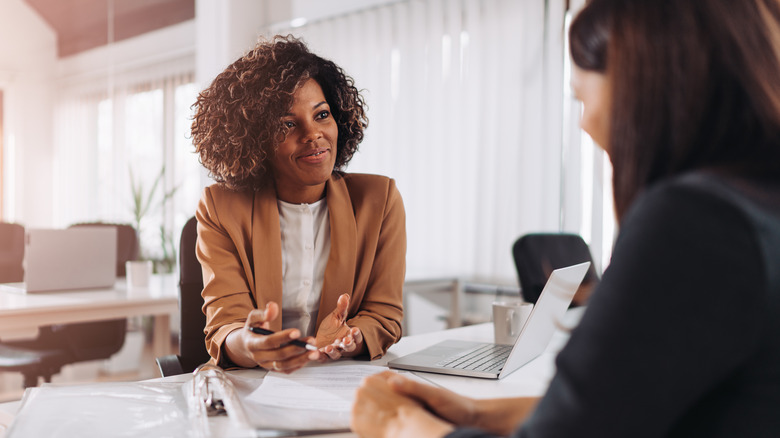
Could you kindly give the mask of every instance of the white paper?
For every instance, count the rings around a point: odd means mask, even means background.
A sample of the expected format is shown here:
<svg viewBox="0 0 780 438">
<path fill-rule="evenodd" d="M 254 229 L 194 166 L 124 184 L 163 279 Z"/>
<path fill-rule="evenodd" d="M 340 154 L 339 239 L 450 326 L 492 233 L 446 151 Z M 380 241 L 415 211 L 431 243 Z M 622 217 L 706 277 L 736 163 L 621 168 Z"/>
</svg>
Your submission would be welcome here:
<svg viewBox="0 0 780 438">
<path fill-rule="evenodd" d="M 356 391 L 364 377 L 387 370 L 386 367 L 367 365 L 339 365 L 337 366 L 326 366 L 306 367 L 289 374 L 270 372 L 265 376 L 261 385 L 247 397 L 247 401 L 271 406 L 303 410 L 312 410 L 350 413 Z"/>
</svg>

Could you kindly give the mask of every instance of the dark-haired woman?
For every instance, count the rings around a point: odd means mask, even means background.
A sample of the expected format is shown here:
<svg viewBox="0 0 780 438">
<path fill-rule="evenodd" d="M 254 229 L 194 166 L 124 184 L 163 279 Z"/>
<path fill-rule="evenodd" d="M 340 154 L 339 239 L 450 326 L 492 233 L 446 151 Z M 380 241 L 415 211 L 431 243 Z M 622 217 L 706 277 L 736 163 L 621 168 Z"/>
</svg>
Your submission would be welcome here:
<svg viewBox="0 0 780 438">
<path fill-rule="evenodd" d="M 259 44 L 225 70 L 198 96 L 192 130 L 193 140 L 200 159 L 217 183 L 205 189 L 197 210 L 198 230 L 197 254 L 203 268 L 207 349 L 216 363 L 223 366 L 260 367 L 290 373 L 312 360 L 323 361 L 355 356 L 380 357 L 401 337 L 402 289 L 405 270 L 405 215 L 402 200 L 393 180 L 382 176 L 341 172 L 356 151 L 367 123 L 363 100 L 352 81 L 337 65 L 310 52 L 302 41 L 292 37 L 277 37 Z M 319 348 L 313 352 L 289 342 L 298 338 Z M 262 336 L 246 329 L 253 327 L 269 329 L 276 333 Z"/>
<path fill-rule="evenodd" d="M 544 397 L 477 401 L 415 382 L 389 372 L 365 380 L 353 409 L 353 428 L 362 436 L 431 436 L 468 437 L 512 434 L 518 437 L 780 437 L 780 92 L 780 1 L 768 0 L 590 0 L 570 26 L 570 45 L 575 68 L 572 85 L 584 108 L 581 125 L 608 154 L 613 164 L 614 199 L 620 230 L 610 264 L 591 297 L 584 315 L 557 359 L 555 375 Z"/>
</svg>

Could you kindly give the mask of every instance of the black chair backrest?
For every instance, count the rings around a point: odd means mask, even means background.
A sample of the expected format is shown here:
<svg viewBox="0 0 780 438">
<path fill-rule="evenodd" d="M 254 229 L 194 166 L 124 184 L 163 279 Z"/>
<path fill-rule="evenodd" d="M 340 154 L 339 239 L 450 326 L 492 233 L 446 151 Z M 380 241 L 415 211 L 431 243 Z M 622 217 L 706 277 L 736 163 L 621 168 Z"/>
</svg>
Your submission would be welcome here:
<svg viewBox="0 0 780 438">
<path fill-rule="evenodd" d="M 600 281 L 593 263 L 592 255 L 586 242 L 579 235 L 564 233 L 531 233 L 521 237 L 513 244 L 513 256 L 517 271 L 521 288 L 521 292 L 525 301 L 535 303 L 539 297 L 552 271 L 556 269 L 584 262 L 590 261 L 591 265 L 582 284 L 588 284 Z"/>
<path fill-rule="evenodd" d="M 25 230 L 22 225 L 13 223 L 0 222 L 0 283 L 17 282 L 23 281 L 24 275 L 23 261 L 24 259 L 24 250 Z"/>
<path fill-rule="evenodd" d="M 203 280 L 201 266 L 196 256 L 197 228 L 197 218 L 191 217 L 182 229 L 179 254 L 180 290 L 179 302 L 181 323 L 179 339 L 181 364 L 184 372 L 190 372 L 203 363 L 207 362 L 210 358 L 205 346 L 205 336 L 204 331 L 206 319 L 202 311 L 204 301 L 201 294 L 203 287 Z"/>
</svg>

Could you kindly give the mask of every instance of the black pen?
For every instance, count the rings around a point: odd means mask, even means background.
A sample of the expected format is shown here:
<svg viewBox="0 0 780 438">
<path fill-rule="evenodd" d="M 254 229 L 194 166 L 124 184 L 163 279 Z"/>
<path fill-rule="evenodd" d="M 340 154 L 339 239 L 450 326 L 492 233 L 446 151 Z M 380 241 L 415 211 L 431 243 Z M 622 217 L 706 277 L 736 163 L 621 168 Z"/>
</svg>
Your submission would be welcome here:
<svg viewBox="0 0 780 438">
<path fill-rule="evenodd" d="M 290 341 L 289 343 L 306 349 L 312 351 L 318 351 L 318 348 L 315 346 L 304 342 L 299 339 L 295 339 Z M 255 334 L 270 335 L 274 334 L 276 332 L 258 327 L 248 327 L 249 330 Z"/>
</svg>

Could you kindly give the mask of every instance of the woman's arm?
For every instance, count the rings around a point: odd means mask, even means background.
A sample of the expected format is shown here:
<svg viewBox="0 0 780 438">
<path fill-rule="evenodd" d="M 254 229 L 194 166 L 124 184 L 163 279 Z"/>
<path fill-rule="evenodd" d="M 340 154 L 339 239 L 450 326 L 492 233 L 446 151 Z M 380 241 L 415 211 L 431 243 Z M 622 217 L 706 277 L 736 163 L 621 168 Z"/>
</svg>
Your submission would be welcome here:
<svg viewBox="0 0 780 438">
<path fill-rule="evenodd" d="M 332 341 L 334 331 L 339 338 L 349 331 L 357 344 L 355 349 L 340 349 L 331 358 L 338 358 L 342 352 L 346 355 L 365 354 L 372 359 L 380 358 L 401 336 L 401 321 L 403 317 L 403 286 L 405 274 L 406 242 L 405 215 L 400 194 L 391 179 L 375 175 L 336 174 L 330 181 L 327 195 L 331 224 L 331 253 L 325 273 L 320 320 L 317 334 L 318 344 Z M 348 309 L 346 313 L 337 312 L 345 292 L 348 296 Z"/>
<path fill-rule="evenodd" d="M 406 244 L 405 212 L 401 196 L 393 180 L 389 179 L 383 188 L 387 192 L 380 195 L 387 200 L 381 209 L 376 209 L 381 215 L 378 237 L 371 237 L 376 243 L 371 264 L 361 266 L 367 273 L 360 276 L 360 281 L 365 281 L 365 290 L 360 300 L 357 314 L 347 320 L 347 325 L 360 329 L 365 343 L 365 349 L 371 359 L 376 359 L 382 356 L 392 344 L 401 338 L 401 321 L 403 317 L 403 284 L 405 276 Z M 364 197 L 370 198 L 375 194 L 370 193 Z M 363 206 L 364 210 L 374 207 Z"/>
<path fill-rule="evenodd" d="M 244 267 L 245 263 L 231 234 L 238 231 L 234 229 L 228 229 L 222 222 L 220 217 L 222 213 L 217 206 L 217 200 L 224 195 L 220 189 L 212 186 L 205 188 L 196 211 L 198 226 L 198 236 L 196 252 L 203 271 L 204 287 L 202 294 L 204 301 L 203 310 L 206 316 L 205 332 L 207 350 L 218 364 L 227 363 L 223 357 L 224 351 L 223 344 L 230 333 L 243 327 L 248 314 L 255 309 Z"/>
</svg>

